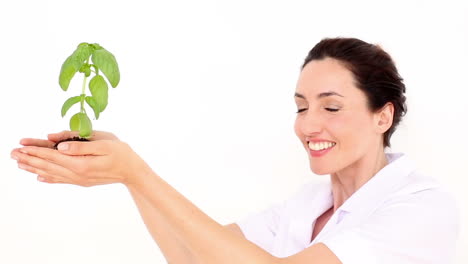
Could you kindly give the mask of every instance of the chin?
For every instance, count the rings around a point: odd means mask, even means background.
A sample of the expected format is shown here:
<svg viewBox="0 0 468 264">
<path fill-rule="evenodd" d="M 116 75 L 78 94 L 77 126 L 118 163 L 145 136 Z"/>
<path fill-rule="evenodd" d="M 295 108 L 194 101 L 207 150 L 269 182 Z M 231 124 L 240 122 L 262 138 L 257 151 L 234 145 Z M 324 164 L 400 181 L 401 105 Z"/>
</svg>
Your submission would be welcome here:
<svg viewBox="0 0 468 264">
<path fill-rule="evenodd" d="M 330 172 L 332 172 L 330 168 L 315 166 L 311 165 L 310 167 L 313 173 L 317 175 L 328 175 L 332 173 Z"/>
</svg>

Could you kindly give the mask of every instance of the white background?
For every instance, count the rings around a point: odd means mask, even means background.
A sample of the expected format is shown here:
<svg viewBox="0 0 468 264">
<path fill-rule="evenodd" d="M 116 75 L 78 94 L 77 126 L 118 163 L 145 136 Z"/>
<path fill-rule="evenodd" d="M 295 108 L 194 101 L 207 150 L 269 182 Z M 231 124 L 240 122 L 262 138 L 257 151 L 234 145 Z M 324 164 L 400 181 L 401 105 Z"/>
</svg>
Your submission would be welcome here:
<svg viewBox="0 0 468 264">
<path fill-rule="evenodd" d="M 163 257 L 147 232 L 126 189 L 121 184 L 88 188 L 65 185 L 50 185 L 37 182 L 34 175 L 19 170 L 9 154 L 22 137 L 45 137 L 47 133 L 68 129 L 68 121 L 76 107 L 64 118 L 59 117 L 64 100 L 81 92 L 81 77 L 73 79 L 69 91 L 64 93 L 57 84 L 61 64 L 80 42 L 96 42 L 113 52 L 119 62 L 122 77 L 119 87 L 111 90 L 108 108 L 94 124 L 94 129 L 111 131 L 127 142 L 165 179 L 217 221 L 227 224 L 286 198 L 305 182 L 316 181 L 321 177 L 310 173 L 306 154 L 292 130 L 296 111 L 293 96 L 300 65 L 310 48 L 322 38 L 339 36 L 356 37 L 380 45 L 392 55 L 407 86 L 409 112 L 393 139 L 393 150 L 407 153 L 424 172 L 437 178 L 452 191 L 460 206 L 462 227 L 456 264 L 468 263 L 468 232 L 466 224 L 468 216 L 467 168 L 468 74 L 468 8 L 460 1 L 388 1 L 384 3 L 349 1 L 140 1 L 62 1 L 2 1 L 0 5 L 1 50 L 0 71 L 1 94 L 0 195 L 0 263 L 69 263 L 164 263 Z"/>
</svg>

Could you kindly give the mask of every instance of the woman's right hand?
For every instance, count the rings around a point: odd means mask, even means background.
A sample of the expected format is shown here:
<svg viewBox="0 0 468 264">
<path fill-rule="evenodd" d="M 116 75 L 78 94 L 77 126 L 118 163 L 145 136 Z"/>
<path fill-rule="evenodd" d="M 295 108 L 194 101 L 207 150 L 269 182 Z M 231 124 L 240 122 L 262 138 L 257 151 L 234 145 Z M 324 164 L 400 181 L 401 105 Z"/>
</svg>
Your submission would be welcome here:
<svg viewBox="0 0 468 264">
<path fill-rule="evenodd" d="M 24 138 L 20 140 L 20 144 L 24 146 L 35 146 L 40 147 L 53 148 L 56 143 L 62 140 L 79 136 L 79 131 L 65 131 L 67 130 L 57 133 L 48 134 L 47 140 L 42 139 L 30 138 Z M 100 140 L 104 139 L 111 140 L 120 140 L 115 135 L 109 132 L 99 131 L 93 131 L 91 136 L 89 140 L 93 141 L 94 140 Z"/>
<path fill-rule="evenodd" d="M 65 183 L 78 185 L 87 187 L 97 185 L 115 183 L 121 183 L 128 186 L 133 185 L 137 185 L 145 182 L 145 177 L 153 176 L 154 173 L 144 160 L 135 153 L 128 144 L 119 140 L 114 134 L 108 132 L 94 131 L 89 139 L 91 142 L 79 142 L 73 141 L 60 143 L 58 150 L 53 150 L 54 145 L 62 140 L 78 136 L 78 132 L 63 131 L 55 134 L 49 134 L 47 140 L 28 138 L 24 138 L 20 142 L 24 147 L 12 150 L 11 157 L 16 160 L 20 168 L 27 171 L 38 175 L 38 180 L 49 183 Z"/>
</svg>

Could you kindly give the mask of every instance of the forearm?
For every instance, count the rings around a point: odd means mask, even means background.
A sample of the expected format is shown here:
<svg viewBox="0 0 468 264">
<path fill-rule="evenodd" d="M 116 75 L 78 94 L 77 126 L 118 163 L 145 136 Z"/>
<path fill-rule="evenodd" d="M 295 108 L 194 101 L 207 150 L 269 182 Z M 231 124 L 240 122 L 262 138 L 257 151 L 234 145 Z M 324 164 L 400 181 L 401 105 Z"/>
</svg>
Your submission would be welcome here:
<svg viewBox="0 0 468 264">
<path fill-rule="evenodd" d="M 153 172 L 152 172 L 143 177 L 144 182 L 135 183 L 132 188 L 144 197 L 159 213 L 162 218 L 166 221 L 173 231 L 187 247 L 197 262 L 205 264 L 216 264 L 220 263 L 227 264 L 249 263 L 264 264 L 269 264 L 276 263 L 277 259 L 272 256 L 256 245 L 229 231 L 205 214 L 171 186 Z"/>
<path fill-rule="evenodd" d="M 155 208 L 141 195 L 131 187 L 128 187 L 129 191 L 133 198 L 137 206 L 147 228 L 150 233 L 162 252 L 168 263 L 173 264 L 197 264 L 197 263 L 185 245 L 177 237 L 171 227 Z"/>
</svg>

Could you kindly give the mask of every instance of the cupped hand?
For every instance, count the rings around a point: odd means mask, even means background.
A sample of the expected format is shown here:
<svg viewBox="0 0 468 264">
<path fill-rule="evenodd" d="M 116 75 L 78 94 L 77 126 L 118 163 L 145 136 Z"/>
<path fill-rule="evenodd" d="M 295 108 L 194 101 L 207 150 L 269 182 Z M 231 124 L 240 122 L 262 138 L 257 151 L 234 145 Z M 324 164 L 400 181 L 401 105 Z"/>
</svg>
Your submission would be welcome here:
<svg viewBox="0 0 468 264">
<path fill-rule="evenodd" d="M 20 144 L 24 146 L 35 146 L 42 147 L 53 148 L 56 143 L 62 140 L 79 136 L 79 131 L 65 131 L 67 130 L 61 132 L 48 134 L 47 140 L 42 139 L 30 138 L 24 138 L 20 140 Z M 113 134 L 109 132 L 101 131 L 93 131 L 90 139 L 91 141 L 104 139 L 115 140 L 119 139 Z"/>
<path fill-rule="evenodd" d="M 12 150 L 11 157 L 17 160 L 19 168 L 38 175 L 38 180 L 49 183 L 65 183 L 78 185 L 87 187 L 97 185 L 115 183 L 122 183 L 128 185 L 135 184 L 144 177 L 152 172 L 148 165 L 133 151 L 129 145 L 119 140 L 116 136 L 111 133 L 99 131 L 93 132 L 89 142 L 81 142 L 73 141 L 63 142 L 59 144 L 59 150 L 52 149 L 56 142 L 71 137 L 77 136 L 77 132 L 66 131 L 54 134 L 48 134 L 48 140 L 28 138 L 24 138 L 20 142 L 24 147 Z"/>
</svg>

